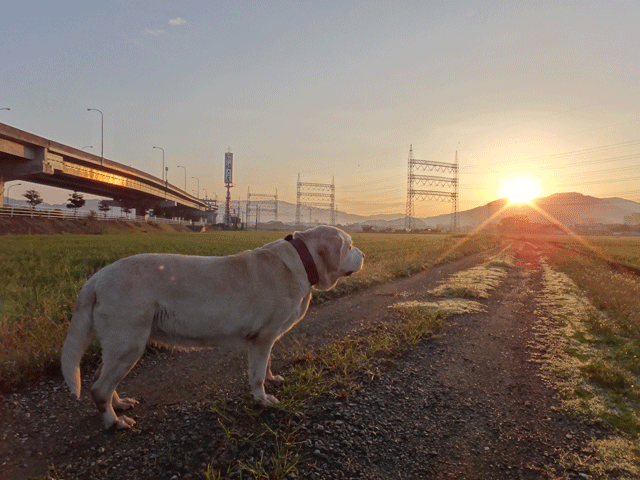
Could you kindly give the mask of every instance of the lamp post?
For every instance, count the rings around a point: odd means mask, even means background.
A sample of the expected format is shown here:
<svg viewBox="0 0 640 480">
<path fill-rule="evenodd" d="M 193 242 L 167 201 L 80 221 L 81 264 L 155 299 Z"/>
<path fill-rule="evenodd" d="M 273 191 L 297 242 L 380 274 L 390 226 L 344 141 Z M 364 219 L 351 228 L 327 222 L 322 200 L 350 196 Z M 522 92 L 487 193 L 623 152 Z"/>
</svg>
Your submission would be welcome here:
<svg viewBox="0 0 640 480">
<path fill-rule="evenodd" d="M 168 184 L 167 178 L 167 174 L 168 168 L 169 167 L 165 168 L 165 153 L 163 148 L 155 146 L 152 147 L 155 149 L 160 149 L 162 152 L 162 159 L 163 163 L 162 172 L 162 179 L 164 184 L 165 190 L 165 200 L 167 197 L 167 182 Z"/>
<path fill-rule="evenodd" d="M 9 192 L 10 188 L 21 185 L 21 183 L 16 183 L 18 184 L 14 184 L 7 187 L 6 202 L 8 205 L 9 203 Z"/>
<path fill-rule="evenodd" d="M 165 153 L 163 148 L 155 146 L 152 147 L 155 149 L 160 149 L 162 152 L 162 180 L 164 183 L 165 169 Z"/>
<path fill-rule="evenodd" d="M 187 178 L 186 167 L 182 166 L 177 166 L 177 168 L 183 168 L 184 170 L 184 189 L 185 193 L 187 191 L 186 180 Z"/>
<path fill-rule="evenodd" d="M 199 179 L 196 177 L 191 177 L 192 179 L 196 179 L 197 181 L 197 185 L 198 185 L 197 189 L 197 193 L 196 197 L 199 198 L 200 198 L 199 191 L 200 190 L 199 185 Z"/>
<path fill-rule="evenodd" d="M 96 111 L 100 113 L 101 117 L 101 165 L 103 165 L 104 158 L 103 149 L 104 128 L 104 119 L 102 110 L 91 108 L 86 109 L 89 111 Z"/>
</svg>

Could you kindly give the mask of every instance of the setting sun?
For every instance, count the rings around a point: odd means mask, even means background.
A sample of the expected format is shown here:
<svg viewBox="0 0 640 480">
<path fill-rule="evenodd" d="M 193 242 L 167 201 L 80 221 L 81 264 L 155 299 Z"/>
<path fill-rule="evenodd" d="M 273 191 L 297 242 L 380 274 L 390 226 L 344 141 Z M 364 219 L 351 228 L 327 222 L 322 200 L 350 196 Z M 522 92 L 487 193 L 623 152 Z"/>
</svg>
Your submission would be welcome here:
<svg viewBox="0 0 640 480">
<path fill-rule="evenodd" d="M 502 183 L 502 187 L 499 195 L 504 198 L 505 197 L 509 199 L 511 203 L 523 203 L 528 202 L 539 196 L 541 192 L 537 181 L 527 177 L 515 177 Z"/>
</svg>

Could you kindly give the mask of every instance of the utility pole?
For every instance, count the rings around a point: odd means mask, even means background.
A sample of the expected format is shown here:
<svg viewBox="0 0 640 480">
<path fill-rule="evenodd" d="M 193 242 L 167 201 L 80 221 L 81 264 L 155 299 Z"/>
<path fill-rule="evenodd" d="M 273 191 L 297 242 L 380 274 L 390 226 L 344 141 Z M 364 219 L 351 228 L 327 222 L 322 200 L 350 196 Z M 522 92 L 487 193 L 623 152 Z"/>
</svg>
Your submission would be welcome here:
<svg viewBox="0 0 640 480">
<path fill-rule="evenodd" d="M 224 221 L 225 225 L 229 228 L 231 225 L 231 189 L 233 186 L 232 181 L 233 159 L 233 154 L 230 149 L 225 153 L 224 181 L 227 190 L 225 206 L 225 214 Z"/>
</svg>

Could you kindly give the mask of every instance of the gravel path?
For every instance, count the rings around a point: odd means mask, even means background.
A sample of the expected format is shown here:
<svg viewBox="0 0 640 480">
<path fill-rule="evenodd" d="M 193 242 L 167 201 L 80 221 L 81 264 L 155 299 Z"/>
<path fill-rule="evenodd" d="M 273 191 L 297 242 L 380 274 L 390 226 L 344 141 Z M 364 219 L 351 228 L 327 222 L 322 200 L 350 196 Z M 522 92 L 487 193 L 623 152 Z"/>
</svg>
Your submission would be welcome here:
<svg viewBox="0 0 640 480">
<path fill-rule="evenodd" d="M 318 396 L 307 413 L 255 407 L 248 396 L 244 353 L 232 352 L 159 353 L 146 356 L 122 384 L 121 393 L 138 398 L 142 403 L 132 412 L 138 423 L 132 432 L 110 434 L 101 431 L 99 418 L 87 393 L 90 377 L 87 371 L 81 403 L 71 399 L 61 379 L 47 381 L 35 388 L 3 396 L 0 405 L 0 469 L 3 479 L 44 478 L 204 478 L 208 467 L 221 472 L 221 478 L 274 478 L 274 471 L 284 471 L 296 454 L 297 464 L 284 478 L 355 479 L 533 479 L 550 477 L 583 478 L 580 472 L 564 471 L 559 464 L 563 453 L 583 453 L 589 439 L 605 434 L 566 417 L 554 395 L 540 379 L 537 365 L 531 361 L 534 347 L 532 329 L 541 319 L 537 299 L 542 284 L 538 254 L 532 246 L 526 246 L 500 287 L 484 303 L 487 312 L 452 316 L 436 336 L 422 342 L 401 356 L 378 363 L 379 375 L 362 376 L 363 387 L 345 399 L 328 394 Z M 280 342 L 274 352 L 274 370 L 283 373 L 308 349 L 317 348 L 347 335 L 363 334 L 381 324 L 398 321 L 398 314 L 388 307 L 401 297 L 405 300 L 429 298 L 426 292 L 449 274 L 478 264 L 483 258 L 475 255 L 419 274 L 314 307 L 306 319 Z M 258 476 L 259 469 L 273 476 Z"/>
</svg>

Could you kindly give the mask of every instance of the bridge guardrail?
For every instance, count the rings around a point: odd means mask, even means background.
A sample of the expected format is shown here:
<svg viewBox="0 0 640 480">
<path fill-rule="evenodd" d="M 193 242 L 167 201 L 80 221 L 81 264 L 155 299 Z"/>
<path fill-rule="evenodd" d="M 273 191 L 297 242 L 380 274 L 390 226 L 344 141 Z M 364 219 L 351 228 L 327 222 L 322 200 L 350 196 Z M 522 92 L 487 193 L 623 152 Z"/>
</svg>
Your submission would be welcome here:
<svg viewBox="0 0 640 480">
<path fill-rule="evenodd" d="M 0 218 L 34 218 L 57 219 L 72 220 L 92 217 L 91 218 L 98 221 L 113 220 L 119 220 L 141 222 L 151 222 L 184 225 L 204 225 L 204 222 L 194 222 L 189 220 L 164 218 L 149 216 L 124 215 L 111 212 L 100 212 L 81 210 L 76 212 L 69 209 L 64 210 L 60 209 L 33 208 L 17 205 L 5 205 L 0 208 Z"/>
</svg>

